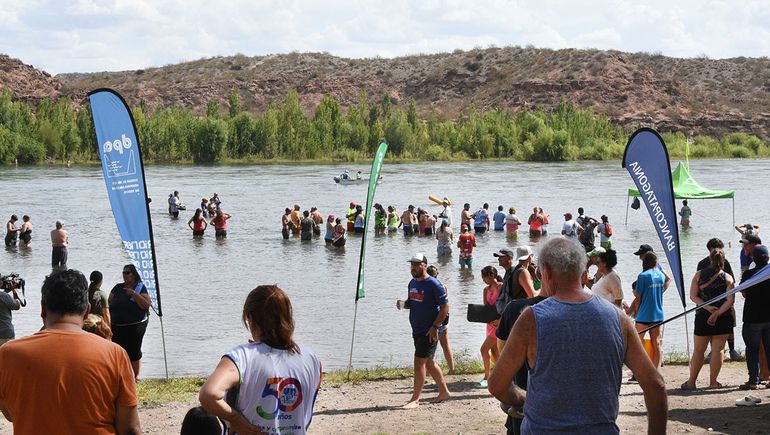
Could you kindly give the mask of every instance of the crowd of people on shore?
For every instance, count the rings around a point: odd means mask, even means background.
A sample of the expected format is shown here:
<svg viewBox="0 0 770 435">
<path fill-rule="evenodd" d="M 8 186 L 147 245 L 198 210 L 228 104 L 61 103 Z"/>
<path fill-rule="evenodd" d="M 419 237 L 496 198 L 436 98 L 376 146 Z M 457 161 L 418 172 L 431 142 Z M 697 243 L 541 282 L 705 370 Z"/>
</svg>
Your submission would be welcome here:
<svg viewBox="0 0 770 435">
<path fill-rule="evenodd" d="M 662 336 L 663 294 L 673 281 L 651 246 L 643 243 L 635 253 L 642 269 L 630 287 L 634 300 L 625 303 L 623 281 L 615 269 L 619 259 L 613 247 L 613 231 L 607 216 L 589 218 L 582 207 L 564 214 L 559 235 L 549 231 L 550 217 L 537 206 L 523 223 L 513 207 L 490 215 L 488 203 L 474 212 L 464 203 L 459 222 L 460 235 L 454 241 L 450 203 L 444 202 L 442 213 L 434 215 L 411 205 L 402 213 L 378 203 L 373 206 L 375 234 L 399 233 L 436 238 L 436 256 L 448 256 L 457 246 L 460 268 L 472 269 L 476 235 L 495 230 L 515 238 L 525 224 L 531 238 L 514 249 L 502 248 L 493 253 L 499 267 L 488 265 L 479 270 L 484 284 L 481 301 L 497 314 L 484 325 L 486 336 L 480 347 L 485 376 L 479 384 L 499 400 L 506 414 L 508 433 L 538 433 L 563 430 L 617 433 L 618 393 L 624 364 L 645 395 L 650 433 L 665 433 L 667 404 L 665 381 L 660 372 L 663 361 Z M 149 320 L 150 298 L 133 264 L 123 267 L 123 280 L 108 293 L 101 290 L 102 273 L 92 271 L 89 284 L 82 273 L 66 268 L 66 243 L 63 258 L 45 280 L 41 291 L 43 330 L 26 338 L 0 337 L 0 409 L 18 433 L 58 432 L 64 425 L 73 433 L 90 433 L 98 422 L 119 433 L 140 433 L 136 387 L 141 366 L 143 337 Z M 199 392 L 200 406 L 188 412 L 181 431 L 210 427 L 213 434 L 222 430 L 218 417 L 235 433 L 253 433 L 288 430 L 303 434 L 308 428 L 321 379 L 321 363 L 311 349 L 294 342 L 292 310 L 288 295 L 275 285 L 258 286 L 245 298 L 242 319 L 253 339 L 226 352 Z M 441 403 L 453 395 L 434 356 L 440 344 L 450 372 L 455 370 L 448 330 L 450 311 L 448 290 L 423 252 L 408 258 L 411 277 L 405 299 L 396 302 L 397 309 L 408 309 L 414 349 L 413 393 L 403 409 L 418 408 L 426 376 L 430 374 L 439 390 L 432 403 Z M 691 301 L 702 306 L 696 313 L 689 379 L 679 388 L 693 391 L 705 359 L 709 359 L 710 377 L 706 388 L 722 388 L 719 378 L 725 344 L 730 344 L 730 358 L 739 359 L 730 338 L 735 326 L 734 295 L 703 305 L 728 291 L 739 281 L 724 253 L 724 242 L 712 237 L 688 289 Z M 770 354 L 770 282 L 745 290 L 742 333 L 745 344 L 748 381 L 738 386 L 742 391 L 763 388 L 768 377 L 765 355 Z M 347 233 L 363 233 L 366 209 L 352 201 L 342 218 L 329 214 L 325 220 L 316 206 L 304 211 L 298 203 L 286 209 L 281 221 L 284 239 L 297 235 L 302 241 L 320 237 L 322 224 L 326 223 L 325 243 L 343 247 Z M 768 248 L 761 243 L 759 225 L 745 224 L 734 228 L 741 234 L 740 281 L 745 281 L 768 264 Z M 230 215 L 221 211 L 218 198 L 213 209 L 203 203 L 188 224 L 198 238 L 207 227 L 205 213 L 213 213 L 213 221 L 223 215 L 225 224 Z M 19 297 L 13 288 L 7 297 L 0 297 L 0 332 L 6 331 L 5 312 L 18 309 Z M 177 218 L 181 203 L 177 191 L 169 196 L 169 213 Z M 38 379 L 32 386 L 13 375 L 23 368 Z M 60 401 L 59 387 L 88 400 Z M 6 245 L 11 232 L 22 233 L 13 215 L 7 226 Z M 44 422 L 35 416 L 34 408 L 55 409 Z M 277 406 L 264 408 L 265 390 Z M 681 225 L 688 225 L 691 214 L 683 213 Z M 650 348 L 646 351 L 642 339 L 649 334 Z M 235 387 L 240 393 L 233 399 L 227 395 Z M 84 382 L 96 372 L 96 383 Z M 754 403 L 748 395 L 742 403 Z M 57 359 L 46 357 L 55 351 Z"/>
</svg>

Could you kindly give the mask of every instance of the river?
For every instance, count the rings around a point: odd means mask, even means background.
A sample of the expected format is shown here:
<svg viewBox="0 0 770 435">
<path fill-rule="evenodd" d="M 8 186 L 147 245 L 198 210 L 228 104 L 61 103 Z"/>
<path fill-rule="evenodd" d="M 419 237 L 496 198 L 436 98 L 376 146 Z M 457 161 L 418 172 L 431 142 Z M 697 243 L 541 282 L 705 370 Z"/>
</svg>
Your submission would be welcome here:
<svg viewBox="0 0 770 435">
<path fill-rule="evenodd" d="M 298 202 L 305 209 L 315 206 L 324 214 L 342 215 L 350 201 L 365 202 L 366 185 L 336 186 L 331 178 L 343 169 L 369 171 L 368 164 L 338 165 L 184 166 L 148 166 L 146 172 L 155 236 L 169 373 L 173 376 L 208 374 L 226 350 L 249 339 L 239 317 L 246 294 L 258 284 L 277 284 L 289 293 L 294 307 L 297 341 L 314 348 L 327 370 L 346 368 L 350 346 L 360 239 L 352 236 L 344 250 L 330 249 L 319 239 L 305 243 L 294 237 L 284 242 L 280 233 L 280 217 L 284 208 Z M 619 162 L 526 163 L 522 162 L 480 162 L 389 164 L 386 159 L 376 201 L 402 210 L 410 204 L 437 212 L 441 209 L 426 198 L 430 194 L 454 199 L 454 223 L 459 224 L 460 203 L 469 202 L 474 210 L 487 201 L 494 211 L 498 204 L 515 207 L 524 221 L 534 205 L 542 207 L 551 217 L 553 233 L 559 230 L 563 213 L 583 206 L 589 216 L 609 215 L 614 231 L 614 242 L 627 301 L 631 300 L 630 286 L 641 266 L 633 252 L 644 242 L 663 252 L 645 209 L 628 211 L 628 225 L 624 225 L 628 189 L 633 183 Z M 28 306 L 13 314 L 17 337 L 33 333 L 41 326 L 39 302 L 41 281 L 50 270 L 50 244 L 48 234 L 57 219 L 64 220 L 70 235 L 69 266 L 87 274 L 96 269 L 104 272 L 106 292 L 120 280 L 121 266 L 128 262 L 115 226 L 99 167 L 55 167 L 0 167 L 0 185 L 5 199 L 0 211 L 4 224 L 11 213 L 30 215 L 34 226 L 32 248 L 8 248 L 0 254 L 0 273 L 18 272 L 27 282 Z M 407 260 L 414 252 L 425 252 L 434 263 L 436 240 L 427 237 L 371 236 L 367 244 L 366 298 L 359 300 L 353 362 L 355 368 L 412 364 L 413 348 L 407 313 L 395 309 L 395 299 L 404 299 L 410 275 Z M 479 271 L 486 264 L 498 265 L 492 253 L 500 248 L 517 246 L 499 233 L 478 235 L 473 272 L 458 269 L 456 251 L 449 260 L 437 262 L 441 279 L 448 288 L 451 309 L 450 340 L 454 348 L 476 358 L 486 328 L 465 321 L 467 303 L 481 303 L 483 284 Z M 735 222 L 765 224 L 770 208 L 766 190 L 756 189 L 770 182 L 769 160 L 713 160 L 691 162 L 691 172 L 700 184 L 712 189 L 735 189 Z M 732 227 L 732 200 L 692 200 L 692 229 L 681 234 L 685 287 L 689 286 L 697 262 L 706 255 L 705 241 L 716 236 L 725 240 L 727 257 L 738 271 L 739 235 Z M 203 240 L 193 240 L 186 223 L 202 197 L 216 192 L 221 195 L 223 210 L 233 215 L 227 240 L 215 240 L 210 230 Z M 160 321 L 153 314 L 144 342 L 143 377 L 163 377 L 164 369 Z M 666 326 L 664 344 L 666 352 L 686 352 L 684 321 L 678 320 Z M 172 190 L 179 190 L 188 209 L 176 221 L 168 216 L 166 199 Z M 674 285 L 663 298 L 667 318 L 683 309 Z M 743 300 L 740 295 L 736 299 L 739 326 Z M 744 347 L 737 327 L 736 339 L 739 350 Z M 523 232 L 518 243 L 530 243 Z M 691 334 L 693 316 L 687 317 Z"/>
</svg>

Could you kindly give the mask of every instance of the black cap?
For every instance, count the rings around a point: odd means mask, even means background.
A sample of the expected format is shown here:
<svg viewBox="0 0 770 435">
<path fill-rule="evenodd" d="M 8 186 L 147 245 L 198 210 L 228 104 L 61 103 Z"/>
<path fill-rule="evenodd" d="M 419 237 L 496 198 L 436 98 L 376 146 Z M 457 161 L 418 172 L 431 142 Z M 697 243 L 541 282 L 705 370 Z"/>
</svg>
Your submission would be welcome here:
<svg viewBox="0 0 770 435">
<path fill-rule="evenodd" d="M 747 244 L 762 244 L 762 243 L 761 239 L 757 236 L 753 234 L 749 234 L 751 235 L 746 235 L 742 240 L 741 238 L 740 243 Z"/>
<path fill-rule="evenodd" d="M 652 252 L 654 251 L 652 247 L 650 245 L 646 244 L 642 244 L 636 252 L 634 252 L 634 255 L 640 256 L 648 252 Z"/>
<path fill-rule="evenodd" d="M 509 250 L 511 249 L 504 248 L 493 254 L 494 257 L 498 257 L 505 256 L 513 258 L 514 256 L 513 251 Z"/>
</svg>

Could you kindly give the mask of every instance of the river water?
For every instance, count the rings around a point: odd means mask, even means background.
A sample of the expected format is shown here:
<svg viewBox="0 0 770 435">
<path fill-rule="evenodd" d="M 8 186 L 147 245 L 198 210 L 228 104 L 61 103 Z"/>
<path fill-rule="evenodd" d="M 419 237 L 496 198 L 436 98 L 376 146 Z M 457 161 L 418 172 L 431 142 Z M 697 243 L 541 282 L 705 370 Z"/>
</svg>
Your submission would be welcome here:
<svg viewBox="0 0 770 435">
<path fill-rule="evenodd" d="M 296 340 L 313 348 L 328 369 L 346 368 L 350 346 L 360 239 L 352 236 L 344 250 L 330 249 L 320 239 L 302 243 L 297 237 L 284 241 L 280 234 L 280 217 L 284 208 L 298 202 L 305 209 L 315 205 L 324 214 L 342 215 L 350 201 L 365 202 L 366 185 L 336 186 L 331 178 L 343 169 L 369 171 L 368 165 L 339 165 L 209 166 L 152 166 L 145 168 L 155 235 L 169 372 L 172 376 L 208 374 L 225 351 L 249 338 L 239 319 L 247 291 L 259 284 L 277 284 L 289 293 L 295 308 Z M 386 161 L 375 201 L 403 210 L 409 203 L 436 213 L 441 209 L 426 198 L 430 194 L 472 204 L 473 211 L 486 201 L 494 211 L 498 204 L 515 207 L 524 221 L 533 206 L 540 206 L 551 216 L 553 233 L 558 233 L 564 212 L 583 206 L 589 216 L 609 215 L 627 301 L 631 300 L 630 284 L 640 270 L 640 262 L 632 253 L 644 242 L 663 252 L 646 211 L 629 209 L 627 226 L 624 222 L 630 178 L 619 162 L 526 163 L 518 162 L 481 162 L 390 164 Z M 31 249 L 8 248 L 0 254 L 0 273 L 18 272 L 26 279 L 29 305 L 13 315 L 18 337 L 31 334 L 41 326 L 38 304 L 42 280 L 50 270 L 50 244 L 48 234 L 57 218 L 64 220 L 70 235 L 69 266 L 87 274 L 96 268 L 104 273 L 106 291 L 120 281 L 121 266 L 128 262 L 113 219 L 99 167 L 0 168 L 0 186 L 4 199 L 0 212 L 4 223 L 10 214 L 29 214 L 35 227 Z M 404 299 L 410 275 L 406 260 L 415 252 L 424 252 L 435 262 L 435 239 L 425 237 L 371 236 L 367 245 L 366 298 L 359 300 L 353 362 L 356 369 L 411 364 L 413 351 L 407 312 L 395 310 L 395 299 Z M 486 327 L 465 321 L 467 303 L 481 303 L 483 284 L 479 271 L 487 264 L 498 265 L 492 253 L 500 248 L 517 246 L 500 232 L 478 235 L 473 272 L 458 269 L 456 248 L 452 258 L 437 263 L 441 279 L 448 288 L 451 309 L 450 340 L 456 352 L 464 350 L 477 359 Z M 765 226 L 770 207 L 766 189 L 756 189 L 770 182 L 769 160 L 715 160 L 691 162 L 691 172 L 699 183 L 713 189 L 736 189 L 735 207 L 736 223 L 752 222 Z M 714 235 L 725 240 L 727 257 L 738 271 L 739 235 L 733 228 L 731 200 L 692 200 L 692 229 L 681 234 L 685 287 L 689 286 L 697 262 L 706 255 L 705 242 Z M 193 240 L 186 224 L 200 198 L 220 193 L 223 209 L 233 215 L 227 240 L 215 240 L 210 230 L 203 240 Z M 163 377 L 164 371 L 160 321 L 153 314 L 144 342 L 143 377 Z M 684 321 L 678 320 L 666 326 L 664 344 L 666 352 L 686 352 Z M 167 215 L 167 195 L 177 189 L 189 208 L 176 221 Z M 674 285 L 663 298 L 667 318 L 683 310 Z M 455 225 L 459 225 L 459 204 L 453 208 Z M 740 321 L 743 299 L 738 295 L 736 305 Z M 739 329 L 735 329 L 738 348 L 743 348 Z M 530 243 L 527 235 L 522 233 L 518 243 Z"/>
</svg>

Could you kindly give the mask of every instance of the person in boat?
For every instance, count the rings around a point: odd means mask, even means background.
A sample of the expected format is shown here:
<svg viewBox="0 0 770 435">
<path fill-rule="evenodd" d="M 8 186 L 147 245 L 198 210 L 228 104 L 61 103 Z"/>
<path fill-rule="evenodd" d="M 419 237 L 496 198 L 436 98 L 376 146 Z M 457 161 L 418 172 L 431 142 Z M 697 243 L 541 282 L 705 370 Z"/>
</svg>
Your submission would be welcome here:
<svg viewBox="0 0 770 435">
<path fill-rule="evenodd" d="M 336 247 L 345 247 L 346 239 L 345 235 L 346 231 L 344 224 L 343 226 L 340 218 L 336 218 L 335 221 L 336 224 L 334 228 L 333 239 L 332 244 Z"/>
<path fill-rule="evenodd" d="M 346 180 L 350 179 L 349 173 L 348 170 L 344 170 L 339 176 L 340 180 Z"/>
<path fill-rule="evenodd" d="M 357 171 L 356 178 L 356 180 L 362 180 L 362 175 L 361 171 Z"/>
<path fill-rule="evenodd" d="M 19 238 L 21 242 L 21 247 L 30 247 L 32 236 L 31 238 L 32 230 L 33 226 L 28 215 L 24 215 L 22 219 L 23 222 L 19 230 Z"/>
</svg>

